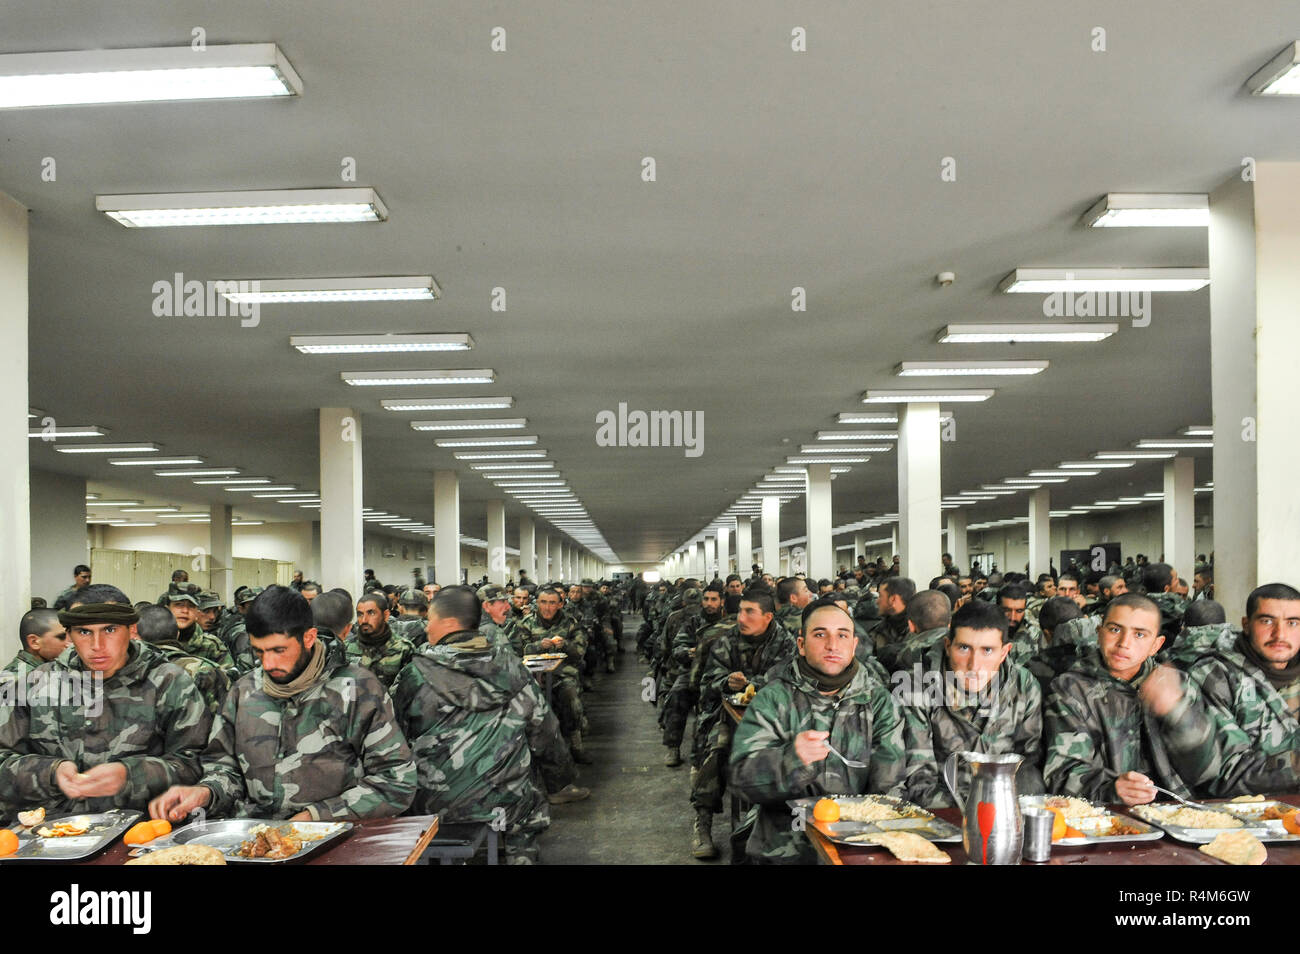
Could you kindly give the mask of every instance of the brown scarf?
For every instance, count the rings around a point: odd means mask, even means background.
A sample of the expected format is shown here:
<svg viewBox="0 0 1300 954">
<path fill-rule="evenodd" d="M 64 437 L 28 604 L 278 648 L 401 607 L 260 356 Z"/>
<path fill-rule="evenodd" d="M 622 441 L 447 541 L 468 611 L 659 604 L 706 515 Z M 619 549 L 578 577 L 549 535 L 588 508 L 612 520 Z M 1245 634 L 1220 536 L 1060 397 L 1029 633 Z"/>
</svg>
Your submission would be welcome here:
<svg viewBox="0 0 1300 954">
<path fill-rule="evenodd" d="M 806 678 L 814 683 L 821 692 L 836 692 L 848 685 L 856 674 L 859 666 L 856 656 L 851 662 L 838 676 L 828 676 L 813 668 L 803 655 L 796 655 L 795 659 L 798 670 Z"/>
<path fill-rule="evenodd" d="M 1247 660 L 1260 669 L 1275 690 L 1280 690 L 1300 678 L 1300 654 L 1296 655 L 1284 669 L 1277 669 L 1257 651 L 1249 637 L 1244 633 L 1237 638 L 1236 648 Z"/>
<path fill-rule="evenodd" d="M 323 642 L 317 639 L 313 647 L 311 660 L 300 674 L 288 683 L 281 684 L 274 681 L 265 672 L 263 678 L 263 691 L 273 699 L 287 699 L 302 693 L 319 682 L 324 672 L 327 655 Z"/>
</svg>

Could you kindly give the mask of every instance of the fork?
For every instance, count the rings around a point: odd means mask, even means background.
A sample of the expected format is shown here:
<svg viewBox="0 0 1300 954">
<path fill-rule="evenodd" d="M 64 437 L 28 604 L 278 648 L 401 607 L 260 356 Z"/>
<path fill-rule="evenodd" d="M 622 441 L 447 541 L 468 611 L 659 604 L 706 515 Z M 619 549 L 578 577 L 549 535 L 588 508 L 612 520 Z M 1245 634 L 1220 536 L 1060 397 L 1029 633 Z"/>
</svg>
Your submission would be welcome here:
<svg viewBox="0 0 1300 954">
<path fill-rule="evenodd" d="M 858 769 L 863 769 L 868 767 L 868 763 L 848 759 L 837 750 L 827 741 L 825 744 L 830 752 L 835 755 L 848 767 Z"/>
<path fill-rule="evenodd" d="M 1166 795 L 1174 799 L 1178 802 L 1191 808 L 1207 811 L 1221 812 L 1223 808 L 1217 808 L 1187 799 L 1168 789 L 1162 787 L 1151 782 L 1152 787 L 1158 792 Z M 1120 774 L 1114 770 L 1107 768 L 1103 770 L 1113 779 L 1118 778 Z"/>
</svg>

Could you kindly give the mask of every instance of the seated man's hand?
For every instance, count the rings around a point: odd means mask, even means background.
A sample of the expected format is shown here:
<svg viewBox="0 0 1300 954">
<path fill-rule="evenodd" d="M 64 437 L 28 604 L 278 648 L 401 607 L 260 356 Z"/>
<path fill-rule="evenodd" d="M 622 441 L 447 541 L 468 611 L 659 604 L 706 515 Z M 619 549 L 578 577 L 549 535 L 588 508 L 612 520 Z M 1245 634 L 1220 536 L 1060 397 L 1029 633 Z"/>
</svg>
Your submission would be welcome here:
<svg viewBox="0 0 1300 954">
<path fill-rule="evenodd" d="M 1164 716 L 1173 710 L 1183 697 L 1182 682 L 1178 672 L 1172 667 L 1166 664 L 1158 667 L 1146 678 L 1138 693 L 1145 706 L 1156 716 Z"/>
<path fill-rule="evenodd" d="M 127 770 L 125 765 L 119 762 L 109 762 L 95 766 L 77 778 L 82 798 L 110 797 L 119 793 L 127 782 Z"/>
<path fill-rule="evenodd" d="M 829 754 L 829 749 L 826 743 L 829 733 L 824 731 L 814 731 L 810 730 L 799 733 L 795 738 L 794 743 L 795 752 L 805 766 L 810 766 L 814 763 L 825 759 Z"/>
<path fill-rule="evenodd" d="M 1150 779 L 1141 773 L 1131 771 L 1125 773 L 1117 778 L 1114 784 L 1117 795 L 1121 802 L 1129 806 L 1147 804 L 1155 800 L 1157 793 Z"/>
<path fill-rule="evenodd" d="M 748 683 L 748 679 L 743 672 L 736 671 L 731 673 L 728 678 L 727 687 L 730 691 L 739 691 L 745 688 Z"/>
<path fill-rule="evenodd" d="M 211 799 L 211 792 L 206 786 L 173 786 L 149 802 L 148 809 L 151 818 L 177 822 L 186 818 L 197 809 L 207 806 Z"/>
<path fill-rule="evenodd" d="M 75 763 L 68 761 L 63 761 L 56 767 L 55 781 L 61 791 L 70 799 L 77 800 L 82 798 L 82 777 Z"/>
<path fill-rule="evenodd" d="M 314 821 L 309 811 L 303 810 L 290 817 L 287 821 L 292 822 L 305 822 Z"/>
</svg>

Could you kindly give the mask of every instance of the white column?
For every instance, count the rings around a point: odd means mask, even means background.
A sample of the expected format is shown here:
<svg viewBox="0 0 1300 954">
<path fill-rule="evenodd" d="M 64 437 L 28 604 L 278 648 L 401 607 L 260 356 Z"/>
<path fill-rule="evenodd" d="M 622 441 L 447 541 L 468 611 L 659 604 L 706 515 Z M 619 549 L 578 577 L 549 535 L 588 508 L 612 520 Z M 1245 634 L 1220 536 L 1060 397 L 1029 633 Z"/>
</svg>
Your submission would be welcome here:
<svg viewBox="0 0 1300 954">
<path fill-rule="evenodd" d="M 519 564 L 522 572 L 526 574 L 529 580 L 535 583 L 539 580 L 537 567 L 536 550 L 535 525 L 533 519 L 528 516 L 521 516 L 519 525 L 520 551 Z"/>
<path fill-rule="evenodd" d="M 453 470 L 435 470 L 434 478 L 435 575 L 437 583 L 443 586 L 455 585 L 461 583 L 460 512 L 458 473 Z"/>
<path fill-rule="evenodd" d="M 1294 475 L 1300 468 L 1300 447 L 1295 440 L 1293 385 L 1295 342 L 1300 339 L 1300 316 L 1294 304 L 1300 299 L 1300 277 L 1295 264 L 1300 258 L 1300 163 L 1257 162 L 1253 182 L 1242 182 L 1239 174 L 1211 193 L 1209 239 L 1213 424 L 1215 598 L 1226 607 L 1230 621 L 1243 614 L 1246 597 L 1255 586 L 1272 582 L 1295 583 L 1295 567 L 1300 564 L 1300 500 L 1294 492 Z"/>
<path fill-rule="evenodd" d="M 0 351 L 4 356 L 4 374 L 0 376 L 0 447 L 7 448 L 5 466 L 0 469 L 0 618 L 9 633 L 16 634 L 19 618 L 31 608 L 31 516 L 28 423 L 29 402 L 28 341 L 29 317 L 28 282 L 28 210 L 5 193 L 0 193 Z M 4 635 L 2 646 L 6 660 L 15 653 L 16 635 Z M 50 606 L 59 591 L 71 583 L 73 564 L 66 567 L 60 589 L 48 594 Z M 75 383 L 62 378 L 53 368 L 46 371 L 63 381 L 75 400 Z"/>
<path fill-rule="evenodd" d="M 780 527 L 779 512 L 780 502 L 777 496 L 763 496 L 761 506 L 760 527 L 762 556 L 761 563 L 763 572 L 775 575 L 780 573 L 779 539 Z"/>
<path fill-rule="evenodd" d="M 887 566 L 891 562 L 894 555 L 900 555 L 900 540 L 899 525 L 896 523 L 891 525 L 890 532 L 890 548 L 891 552 L 886 557 L 886 562 Z"/>
<path fill-rule="evenodd" d="M 581 578 L 578 571 L 578 553 L 577 548 L 571 545 L 568 550 L 569 558 L 568 564 L 569 568 L 568 577 L 570 581 L 575 582 Z"/>
<path fill-rule="evenodd" d="M 563 542 L 557 530 L 550 535 L 551 556 L 550 579 L 554 582 L 562 582 L 564 575 L 563 550 Z"/>
<path fill-rule="evenodd" d="M 741 516 L 737 518 L 736 542 L 736 572 L 744 579 L 748 579 L 751 572 L 751 566 L 754 562 L 753 557 L 752 532 L 752 519 L 747 516 Z"/>
<path fill-rule="evenodd" d="M 31 575 L 31 595 L 44 597 L 49 605 L 71 583 L 73 567 L 84 563 L 96 570 L 90 558 L 89 548 L 102 547 L 104 524 L 86 525 L 86 477 L 32 469 L 29 474 L 30 497 Z M 0 635 L 0 653 L 10 652 L 12 647 L 8 639 Z M 38 421 L 32 420 L 33 428 L 39 430 Z M 97 530 L 99 543 L 93 543 Z M 143 598 L 152 598 L 153 594 L 146 594 Z M 7 518 L 0 514 L 0 523 Z M 132 591 L 126 595 L 137 598 Z"/>
<path fill-rule="evenodd" d="M 536 536 L 536 553 L 537 575 L 534 579 L 535 583 L 541 584 L 550 580 L 549 567 L 550 557 L 549 532 L 542 532 Z"/>
<path fill-rule="evenodd" d="M 1165 463 L 1164 470 L 1163 526 L 1164 560 L 1183 578 L 1190 582 L 1195 570 L 1194 469 L 1194 459 L 1190 457 L 1177 457 Z"/>
<path fill-rule="evenodd" d="M 949 510 L 947 514 L 947 540 L 946 551 L 950 553 L 954 564 L 963 575 L 970 572 L 967 530 L 967 513 L 963 510 Z"/>
<path fill-rule="evenodd" d="M 718 575 L 724 580 L 730 573 L 730 527 L 723 527 L 718 529 L 717 536 L 717 553 Z"/>
<path fill-rule="evenodd" d="M 233 506 L 219 503 L 210 505 L 210 541 L 207 565 L 209 572 L 209 587 L 220 595 L 225 603 L 229 603 L 233 598 L 233 535 L 232 528 Z"/>
<path fill-rule="evenodd" d="M 509 578 L 505 536 L 505 515 L 504 500 L 499 499 L 487 501 L 488 578 L 490 582 L 503 586 Z"/>
<path fill-rule="evenodd" d="M 700 579 L 707 585 L 714 578 L 715 568 L 717 563 L 716 546 L 716 538 L 712 537 L 706 537 L 703 542 L 704 554 L 704 569 Z"/>
<path fill-rule="evenodd" d="M 938 404 L 905 404 L 900 414 L 898 452 L 900 573 L 923 585 L 941 568 L 940 446 L 939 409 Z"/>
<path fill-rule="evenodd" d="M 831 464 L 809 464 L 807 468 L 808 479 L 805 499 L 806 509 L 806 541 L 808 576 L 813 580 L 834 577 L 834 554 L 831 530 Z"/>
<path fill-rule="evenodd" d="M 320 408 L 319 418 L 321 559 L 321 585 L 325 588 L 342 587 L 350 590 L 359 586 L 363 576 L 362 463 L 362 436 L 360 415 L 351 408 Z"/>
<path fill-rule="evenodd" d="M 1038 574 L 1048 572 L 1051 560 L 1050 537 L 1050 488 L 1044 487 L 1030 492 L 1028 511 L 1028 545 L 1029 575 L 1031 587 Z M 1004 571 L 1014 569 L 1018 571 L 1019 567 L 1003 567 Z"/>
<path fill-rule="evenodd" d="M 866 552 L 868 535 L 865 531 L 855 531 L 853 540 L 854 552 L 853 557 L 850 563 L 850 570 L 857 568 L 857 556 L 867 556 Z"/>
</svg>

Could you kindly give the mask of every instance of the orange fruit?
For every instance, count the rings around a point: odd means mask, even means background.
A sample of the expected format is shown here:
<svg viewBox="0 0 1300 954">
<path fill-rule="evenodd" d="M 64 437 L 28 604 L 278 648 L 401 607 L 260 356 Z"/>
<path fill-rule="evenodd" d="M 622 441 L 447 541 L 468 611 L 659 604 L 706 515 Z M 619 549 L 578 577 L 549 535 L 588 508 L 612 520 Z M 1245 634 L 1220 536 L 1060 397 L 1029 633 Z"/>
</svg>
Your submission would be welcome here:
<svg viewBox="0 0 1300 954">
<path fill-rule="evenodd" d="M 1048 806 L 1047 809 L 1054 814 L 1054 817 L 1051 840 L 1057 841 L 1066 836 L 1066 832 L 1068 827 L 1062 809 Z"/>
<path fill-rule="evenodd" d="M 1072 827 L 1066 827 L 1065 837 L 1070 838 L 1081 838 L 1086 837 L 1083 832 Z"/>
<path fill-rule="evenodd" d="M 172 829 L 171 823 L 164 819 L 153 819 L 150 823 L 155 837 L 159 837 L 164 836 L 170 833 Z"/>
<path fill-rule="evenodd" d="M 1282 819 L 1283 825 L 1287 832 L 1294 834 L 1300 834 L 1300 818 L 1298 818 L 1300 811 L 1294 809 L 1285 813 Z"/>
<path fill-rule="evenodd" d="M 126 844 L 134 845 L 146 843 L 170 831 L 170 823 L 164 821 L 146 820 L 136 824 L 127 831 L 123 839 Z M 159 830 L 154 826 L 165 825 L 167 830 Z"/>
<path fill-rule="evenodd" d="M 837 822 L 840 818 L 840 808 L 835 800 L 827 798 L 822 798 L 815 805 L 813 811 L 813 816 L 815 820 L 828 823 Z"/>
<path fill-rule="evenodd" d="M 6 829 L 0 829 L 0 857 L 10 855 L 16 852 L 19 847 L 19 841 L 17 836 L 13 831 Z"/>
</svg>

